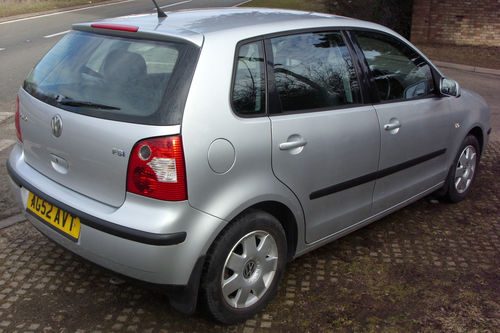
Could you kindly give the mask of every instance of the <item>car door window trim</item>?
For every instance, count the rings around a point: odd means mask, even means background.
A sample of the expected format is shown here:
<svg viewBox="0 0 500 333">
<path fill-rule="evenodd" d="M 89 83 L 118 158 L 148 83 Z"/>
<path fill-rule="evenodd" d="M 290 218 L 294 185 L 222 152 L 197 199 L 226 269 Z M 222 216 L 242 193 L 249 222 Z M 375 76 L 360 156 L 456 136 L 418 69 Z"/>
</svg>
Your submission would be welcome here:
<svg viewBox="0 0 500 333">
<path fill-rule="evenodd" d="M 400 102 L 413 101 L 431 98 L 438 98 L 442 97 L 437 90 L 437 83 L 442 75 L 438 69 L 418 50 L 405 40 L 383 31 L 366 28 L 351 28 L 353 27 L 345 29 L 346 33 L 349 37 L 349 41 L 351 42 L 359 60 L 363 65 L 363 70 L 368 80 L 367 84 L 370 92 L 372 92 L 370 95 L 373 105 L 395 103 Z M 417 54 L 429 66 L 435 88 L 433 93 L 428 95 L 405 99 L 406 98 L 387 100 L 381 100 L 376 92 L 377 90 L 374 79 L 365 56 L 359 43 L 355 35 L 356 31 L 362 31 L 371 32 L 389 37 L 395 39 L 403 44 Z"/>
<path fill-rule="evenodd" d="M 256 37 L 254 38 L 246 39 L 241 41 L 237 43 L 234 56 L 232 72 L 231 84 L 230 97 L 229 95 L 231 109 L 236 116 L 243 118 L 250 118 L 263 117 L 268 115 L 269 95 L 268 80 L 267 61 L 266 57 L 267 53 L 265 49 L 264 40 L 260 37 Z M 260 43 L 263 51 L 264 63 L 264 104 L 263 111 L 256 113 L 250 113 L 246 114 L 237 111 L 237 109 L 234 105 L 234 89 L 235 85 L 238 66 L 239 54 L 241 47 L 252 43 Z"/>
<path fill-rule="evenodd" d="M 316 112 L 329 111 L 341 109 L 354 108 L 366 105 L 366 98 L 361 78 L 362 72 L 355 63 L 359 60 L 357 58 L 351 47 L 351 45 L 344 34 L 344 28 L 340 27 L 320 27 L 318 28 L 297 30 L 271 34 L 263 36 L 265 39 L 265 50 L 267 62 L 267 74 L 269 98 L 269 116 L 296 114 Z M 357 81 L 359 88 L 359 103 L 351 104 L 345 104 L 334 106 L 330 106 L 315 108 L 284 111 L 283 110 L 276 85 L 273 63 L 274 63 L 274 57 L 271 43 L 271 39 L 275 38 L 301 35 L 308 33 L 318 34 L 321 33 L 338 33 L 348 51 L 351 62 L 355 72 L 355 80 Z"/>
<path fill-rule="evenodd" d="M 320 112 L 333 111 L 347 109 L 352 109 L 362 107 L 366 107 L 367 105 L 368 104 L 363 104 L 357 103 L 359 104 L 345 104 L 340 106 L 332 107 L 323 107 L 321 108 L 309 109 L 293 110 L 284 112 L 276 113 L 272 113 L 268 116 L 284 116 L 289 115 L 304 114 L 308 114 L 316 112 Z"/>
<path fill-rule="evenodd" d="M 363 53 L 355 37 L 351 32 L 362 31 L 369 31 L 395 38 L 392 34 L 382 31 L 369 28 L 360 28 L 349 26 L 336 26 L 334 27 L 318 27 L 312 28 L 291 30 L 261 35 L 243 40 L 237 43 L 235 52 L 231 87 L 233 87 L 236 73 L 236 66 L 239 50 L 241 46 L 252 42 L 262 41 L 264 44 L 264 59 L 266 66 L 265 76 L 266 84 L 266 109 L 265 113 L 253 114 L 242 114 L 235 111 L 232 101 L 233 95 L 233 89 L 231 89 L 230 98 L 231 107 L 235 115 L 244 118 L 251 118 L 267 116 L 296 114 L 301 113 L 319 112 L 342 109 L 359 107 L 365 105 L 373 105 L 412 101 L 440 97 L 437 93 L 410 99 L 402 99 L 383 101 L 379 99 L 373 82 L 373 78 Z M 274 75 L 272 71 L 272 63 L 273 59 L 272 50 L 270 43 L 270 39 L 280 37 L 305 33 L 321 33 L 324 32 L 340 32 L 343 38 L 351 57 L 356 73 L 361 95 L 361 102 L 357 104 L 344 105 L 333 107 L 298 110 L 282 112 L 274 81 Z M 430 66 L 435 84 L 442 75 L 438 69 L 419 51 L 403 39 L 398 38 L 398 40 L 421 56 L 425 63 Z M 274 100 L 278 97 L 278 101 Z"/>
<path fill-rule="evenodd" d="M 361 99 L 361 104 L 370 104 L 373 100 L 371 93 L 369 77 L 366 74 L 367 70 L 364 66 L 364 58 L 360 57 L 359 52 L 356 48 L 357 44 L 354 43 L 350 34 L 350 30 L 341 30 L 341 32 L 352 60 L 353 65 L 355 69 L 358 81 L 360 87 Z"/>
</svg>

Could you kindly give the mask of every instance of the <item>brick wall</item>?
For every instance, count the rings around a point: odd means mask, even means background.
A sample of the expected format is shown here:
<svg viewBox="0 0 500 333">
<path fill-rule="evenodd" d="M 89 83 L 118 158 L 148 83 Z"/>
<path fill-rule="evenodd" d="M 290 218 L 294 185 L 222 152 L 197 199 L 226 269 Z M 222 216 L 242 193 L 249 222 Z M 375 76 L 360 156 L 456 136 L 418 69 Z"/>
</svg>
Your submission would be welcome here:
<svg viewBox="0 0 500 333">
<path fill-rule="evenodd" d="M 411 37 L 411 41 L 415 43 L 437 43 L 463 45 L 500 46 L 500 0 L 414 0 L 413 11 Z"/>
</svg>

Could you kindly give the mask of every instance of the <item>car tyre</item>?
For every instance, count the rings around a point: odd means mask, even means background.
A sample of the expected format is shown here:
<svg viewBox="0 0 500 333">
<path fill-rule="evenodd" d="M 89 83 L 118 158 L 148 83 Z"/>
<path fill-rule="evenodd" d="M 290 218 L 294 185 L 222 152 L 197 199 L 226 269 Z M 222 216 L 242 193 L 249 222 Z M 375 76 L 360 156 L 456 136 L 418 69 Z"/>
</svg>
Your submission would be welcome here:
<svg viewBox="0 0 500 333">
<path fill-rule="evenodd" d="M 271 214 L 258 210 L 252 210 L 233 221 L 217 238 L 212 245 L 207 255 L 201 284 L 201 299 L 211 315 L 218 321 L 227 324 L 240 322 L 250 318 L 263 309 L 275 294 L 283 273 L 286 264 L 287 246 L 285 232 L 279 221 Z"/>
<path fill-rule="evenodd" d="M 476 137 L 472 135 L 468 135 L 463 141 L 451 167 L 445 184 L 447 191 L 444 197 L 449 201 L 455 203 L 464 199 L 470 191 L 477 172 L 480 156 L 480 150 L 479 143 Z"/>
</svg>

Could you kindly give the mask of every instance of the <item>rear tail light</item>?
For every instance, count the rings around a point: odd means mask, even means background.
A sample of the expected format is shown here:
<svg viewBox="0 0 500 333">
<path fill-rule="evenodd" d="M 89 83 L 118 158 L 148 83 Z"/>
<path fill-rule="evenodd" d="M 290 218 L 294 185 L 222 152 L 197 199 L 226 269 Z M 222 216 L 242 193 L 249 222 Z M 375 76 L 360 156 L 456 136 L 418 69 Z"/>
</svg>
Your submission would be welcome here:
<svg viewBox="0 0 500 333">
<path fill-rule="evenodd" d="M 22 138 L 20 127 L 20 109 L 19 102 L 19 98 L 17 95 L 17 106 L 15 116 L 15 124 L 17 137 L 21 142 L 23 141 Z"/>
<path fill-rule="evenodd" d="M 127 191 L 156 199 L 172 201 L 179 201 L 187 199 L 187 192 L 184 159 L 181 136 L 173 136 L 171 137 L 162 137 L 149 139 L 138 142 L 133 149 L 129 161 L 127 179 Z"/>
</svg>

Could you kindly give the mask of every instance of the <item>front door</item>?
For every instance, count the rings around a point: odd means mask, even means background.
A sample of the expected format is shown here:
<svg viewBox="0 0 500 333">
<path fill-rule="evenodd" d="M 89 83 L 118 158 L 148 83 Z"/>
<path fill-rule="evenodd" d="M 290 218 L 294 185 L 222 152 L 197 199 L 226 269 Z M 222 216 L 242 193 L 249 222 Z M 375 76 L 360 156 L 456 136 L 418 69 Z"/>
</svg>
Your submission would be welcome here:
<svg viewBox="0 0 500 333">
<path fill-rule="evenodd" d="M 379 169 L 373 199 L 373 214 L 379 213 L 420 194 L 436 185 L 440 184 L 445 178 L 449 167 L 446 163 L 448 152 L 446 148 L 453 124 L 451 124 L 447 99 L 438 96 L 437 89 L 430 65 L 414 50 L 404 42 L 392 36 L 368 31 L 354 32 L 356 39 L 364 54 L 373 78 L 380 102 L 374 105 L 379 121 L 381 136 L 381 147 Z"/>
</svg>

